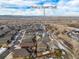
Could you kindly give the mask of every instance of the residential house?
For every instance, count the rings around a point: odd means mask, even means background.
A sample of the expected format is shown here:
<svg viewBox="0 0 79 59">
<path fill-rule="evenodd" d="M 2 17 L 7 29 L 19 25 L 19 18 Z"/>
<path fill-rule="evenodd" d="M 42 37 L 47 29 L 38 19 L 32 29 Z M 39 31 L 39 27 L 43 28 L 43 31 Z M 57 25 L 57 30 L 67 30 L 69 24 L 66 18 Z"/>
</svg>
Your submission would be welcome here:
<svg viewBox="0 0 79 59">
<path fill-rule="evenodd" d="M 47 50 L 47 45 L 42 42 L 37 42 L 37 52 L 43 52 Z"/>
<path fill-rule="evenodd" d="M 29 59 L 30 57 L 30 53 L 25 49 L 16 49 L 12 51 L 12 53 L 13 59 Z"/>
</svg>

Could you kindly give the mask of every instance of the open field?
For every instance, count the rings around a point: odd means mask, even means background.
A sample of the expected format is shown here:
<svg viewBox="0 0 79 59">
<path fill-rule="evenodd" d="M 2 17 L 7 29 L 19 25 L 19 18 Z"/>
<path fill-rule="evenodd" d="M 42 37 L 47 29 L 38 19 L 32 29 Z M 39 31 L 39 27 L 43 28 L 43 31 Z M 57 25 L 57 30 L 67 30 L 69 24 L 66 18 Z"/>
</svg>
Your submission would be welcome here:
<svg viewBox="0 0 79 59">
<path fill-rule="evenodd" d="M 79 22 L 79 17 L 75 16 L 74 17 L 72 16 L 63 16 L 61 17 L 62 16 L 58 17 L 54 16 L 56 17 L 48 16 L 47 17 L 45 16 L 46 17 L 41 16 L 43 17 L 39 16 L 34 17 L 36 16 L 31 17 L 33 16 L 25 16 L 27 17 L 23 16 L 19 17 L 21 16 L 7 16 L 9 17 L 5 16 L 3 16 L 1 17 L 0 15 L 0 23 L 18 23 L 16 24 L 20 23 L 20 24 L 24 23 L 22 24 L 27 23 L 38 22 L 38 23 L 42 22 L 40 23 L 63 23 L 61 24 L 70 23 L 68 24 L 72 23 L 76 23 Z"/>
</svg>

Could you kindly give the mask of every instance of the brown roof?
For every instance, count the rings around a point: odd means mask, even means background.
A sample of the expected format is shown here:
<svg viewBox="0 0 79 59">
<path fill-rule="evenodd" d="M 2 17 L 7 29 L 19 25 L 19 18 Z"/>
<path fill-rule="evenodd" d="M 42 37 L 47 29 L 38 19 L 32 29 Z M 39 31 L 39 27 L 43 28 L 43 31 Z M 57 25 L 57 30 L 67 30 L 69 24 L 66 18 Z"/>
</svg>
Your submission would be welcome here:
<svg viewBox="0 0 79 59">
<path fill-rule="evenodd" d="M 13 51 L 13 56 L 29 56 L 29 52 L 27 50 L 23 49 L 16 49 L 14 50 Z"/>
<path fill-rule="evenodd" d="M 22 47 L 33 47 L 34 45 L 34 43 L 32 42 L 23 42 L 19 45 Z"/>
<path fill-rule="evenodd" d="M 38 47 L 47 47 L 47 45 L 42 42 L 36 42 L 38 43 L 37 46 Z"/>
<path fill-rule="evenodd" d="M 33 42 L 32 39 L 23 39 L 22 42 L 24 43 L 26 43 L 31 42 L 29 43 Z"/>
</svg>

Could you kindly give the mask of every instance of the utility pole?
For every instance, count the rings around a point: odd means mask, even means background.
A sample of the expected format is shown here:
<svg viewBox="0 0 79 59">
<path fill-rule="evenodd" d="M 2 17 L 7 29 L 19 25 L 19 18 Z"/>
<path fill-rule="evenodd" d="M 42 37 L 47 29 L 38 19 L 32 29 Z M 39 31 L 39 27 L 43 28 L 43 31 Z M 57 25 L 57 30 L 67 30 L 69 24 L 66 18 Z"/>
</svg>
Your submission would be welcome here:
<svg viewBox="0 0 79 59">
<path fill-rule="evenodd" d="M 45 8 L 46 7 L 42 6 L 43 10 L 43 17 L 45 21 L 44 21 L 46 24 L 45 16 L 46 18 Z"/>
<path fill-rule="evenodd" d="M 45 16 L 45 7 L 43 7 L 44 9 L 43 13 L 44 11 L 44 18 Z"/>
</svg>

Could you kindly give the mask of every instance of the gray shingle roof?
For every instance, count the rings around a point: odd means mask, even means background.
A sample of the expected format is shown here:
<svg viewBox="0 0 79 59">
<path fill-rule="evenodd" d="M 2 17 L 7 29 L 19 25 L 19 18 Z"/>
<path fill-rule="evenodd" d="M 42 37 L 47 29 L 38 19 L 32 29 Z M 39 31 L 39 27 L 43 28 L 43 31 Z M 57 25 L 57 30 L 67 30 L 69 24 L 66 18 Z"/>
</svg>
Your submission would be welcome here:
<svg viewBox="0 0 79 59">
<path fill-rule="evenodd" d="M 23 49 L 16 49 L 14 50 L 13 51 L 13 56 L 29 56 L 29 52 L 27 50 Z"/>
</svg>

